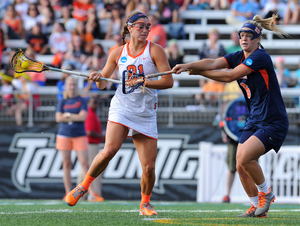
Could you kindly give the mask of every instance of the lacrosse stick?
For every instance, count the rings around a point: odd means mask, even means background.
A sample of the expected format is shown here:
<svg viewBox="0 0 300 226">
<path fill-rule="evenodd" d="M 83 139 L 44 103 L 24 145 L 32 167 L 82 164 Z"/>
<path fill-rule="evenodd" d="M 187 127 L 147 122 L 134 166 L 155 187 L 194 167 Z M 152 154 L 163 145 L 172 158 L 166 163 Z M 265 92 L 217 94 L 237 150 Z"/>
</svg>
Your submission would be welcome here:
<svg viewBox="0 0 300 226">
<path fill-rule="evenodd" d="M 122 80 L 122 92 L 125 94 L 132 93 L 135 89 L 139 87 L 143 87 L 143 93 L 147 79 L 165 75 L 174 73 L 174 71 L 170 71 L 152 74 L 148 75 L 134 73 L 131 71 L 125 70 L 123 71 Z"/>
<path fill-rule="evenodd" d="M 22 50 L 18 50 L 13 56 L 11 60 L 11 66 L 12 68 L 16 73 L 14 77 L 17 78 L 23 73 L 26 72 L 36 72 L 40 73 L 44 71 L 53 71 L 76 75 L 86 77 L 90 77 L 89 75 L 74 71 L 60 69 L 48 66 L 43 63 L 39 61 L 34 60 L 28 57 Z M 119 84 L 123 84 L 122 83 L 121 81 L 107 78 L 100 77 L 99 79 L 110 82 Z"/>
</svg>

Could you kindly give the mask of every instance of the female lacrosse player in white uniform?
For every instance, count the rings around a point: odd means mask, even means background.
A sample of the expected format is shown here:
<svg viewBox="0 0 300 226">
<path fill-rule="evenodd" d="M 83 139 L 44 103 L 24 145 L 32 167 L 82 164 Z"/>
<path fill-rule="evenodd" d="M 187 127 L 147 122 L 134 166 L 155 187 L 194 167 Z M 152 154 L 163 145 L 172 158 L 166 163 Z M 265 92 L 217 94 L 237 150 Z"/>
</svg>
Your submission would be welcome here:
<svg viewBox="0 0 300 226">
<path fill-rule="evenodd" d="M 157 118 L 156 114 L 157 106 L 157 96 L 156 89 L 165 89 L 173 87 L 173 79 L 171 74 L 162 76 L 161 79 L 154 78 L 150 79 L 144 84 L 145 90 L 137 88 L 132 93 L 126 94 L 122 94 L 122 87 L 119 86 L 111 102 L 106 132 L 105 144 L 104 149 L 95 157 L 83 182 L 71 191 L 68 195 L 66 201 L 71 206 L 75 205 L 78 201 L 87 191 L 92 181 L 105 170 L 110 161 L 118 151 L 127 136 L 131 136 L 138 153 L 143 171 L 141 179 L 141 195 L 140 214 L 145 215 L 158 215 L 150 203 L 150 198 L 155 181 L 155 161 L 157 154 Z M 143 73 L 147 75 L 152 73 L 169 71 L 170 67 L 165 53 L 162 47 L 146 40 L 149 33 L 151 25 L 146 15 L 140 12 L 135 11 L 128 16 L 122 33 L 123 43 L 126 35 L 130 33 L 130 42 L 123 46 L 116 48 L 109 56 L 106 64 L 101 73 L 93 71 L 88 79 L 96 82 L 98 89 L 105 89 L 107 82 L 99 79 L 99 77 L 109 78 L 117 67 L 121 75 L 126 69 L 135 73 Z"/>
</svg>

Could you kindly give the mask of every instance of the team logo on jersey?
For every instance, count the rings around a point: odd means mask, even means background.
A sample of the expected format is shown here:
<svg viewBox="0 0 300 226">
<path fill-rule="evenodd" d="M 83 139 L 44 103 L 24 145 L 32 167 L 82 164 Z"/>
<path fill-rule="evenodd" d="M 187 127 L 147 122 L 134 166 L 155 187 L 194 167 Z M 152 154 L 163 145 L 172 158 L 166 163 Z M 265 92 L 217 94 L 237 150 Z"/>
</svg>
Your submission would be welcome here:
<svg viewBox="0 0 300 226">
<path fill-rule="evenodd" d="M 127 61 L 127 56 L 126 58 L 125 56 L 121 58 L 121 62 L 124 63 Z"/>
<path fill-rule="evenodd" d="M 246 61 L 246 65 L 250 66 L 251 64 L 252 66 L 253 61 L 251 59 L 247 59 Z"/>
</svg>

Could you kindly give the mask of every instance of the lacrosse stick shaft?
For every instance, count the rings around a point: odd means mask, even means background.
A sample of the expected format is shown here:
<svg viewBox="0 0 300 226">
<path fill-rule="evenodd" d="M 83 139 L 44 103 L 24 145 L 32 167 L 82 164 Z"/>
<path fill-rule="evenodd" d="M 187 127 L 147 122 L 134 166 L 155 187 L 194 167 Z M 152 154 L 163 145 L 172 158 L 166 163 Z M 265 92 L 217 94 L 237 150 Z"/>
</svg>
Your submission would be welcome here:
<svg viewBox="0 0 300 226">
<path fill-rule="evenodd" d="M 79 72 L 66 70 L 65 69 L 61 69 L 52 67 L 49 67 L 49 70 L 59 72 L 70 74 L 72 74 L 85 77 L 90 77 L 90 75 L 84 74 Z M 122 82 L 121 81 L 107 78 L 100 77 L 99 79 L 102 80 L 109 82 L 120 84 L 122 84 Z"/>
<path fill-rule="evenodd" d="M 147 78 L 151 78 L 160 76 L 169 74 L 176 73 L 173 71 L 167 71 L 165 72 L 157 73 L 144 76 Z"/>
</svg>

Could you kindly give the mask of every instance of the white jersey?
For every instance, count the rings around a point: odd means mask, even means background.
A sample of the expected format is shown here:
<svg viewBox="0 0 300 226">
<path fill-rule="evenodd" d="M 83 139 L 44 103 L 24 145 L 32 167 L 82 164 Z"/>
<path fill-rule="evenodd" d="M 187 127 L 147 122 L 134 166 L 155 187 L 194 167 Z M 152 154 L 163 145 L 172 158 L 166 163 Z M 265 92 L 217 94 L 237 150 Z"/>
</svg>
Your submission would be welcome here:
<svg viewBox="0 0 300 226">
<path fill-rule="evenodd" d="M 145 92 L 143 94 L 143 89 L 137 88 L 134 92 L 127 94 L 123 94 L 121 85 L 119 85 L 115 94 L 111 102 L 111 109 L 115 109 L 130 115 L 131 114 L 137 116 L 151 116 L 156 115 L 157 105 L 158 100 L 157 95 L 156 89 L 145 88 Z M 142 52 L 136 56 L 132 56 L 129 52 L 128 48 L 129 44 L 124 45 L 118 60 L 119 74 L 122 75 L 124 70 L 132 70 L 137 73 L 143 73 L 147 75 L 159 72 L 158 71 L 156 66 L 152 61 L 150 53 L 150 48 L 151 42 L 148 40 L 146 45 Z M 151 78 L 148 80 L 157 80 L 157 76 L 156 78 Z"/>
<path fill-rule="evenodd" d="M 131 93 L 127 94 L 123 94 L 121 85 L 119 85 L 111 101 L 108 120 L 112 122 L 118 123 L 130 128 L 129 136 L 140 133 L 152 138 L 157 139 L 158 136 L 157 131 L 157 114 L 156 116 L 158 98 L 156 89 L 145 88 L 145 93 L 142 88 L 138 88 Z M 150 50 L 151 42 L 147 41 L 144 49 L 138 56 L 132 56 L 128 50 L 128 44 L 124 45 L 118 60 L 119 73 L 122 75 L 124 70 L 132 70 L 137 73 L 143 73 L 147 75 L 159 72 L 158 71 L 156 66 L 151 59 Z M 148 80 L 157 80 L 157 76 L 156 78 L 151 78 Z"/>
</svg>

